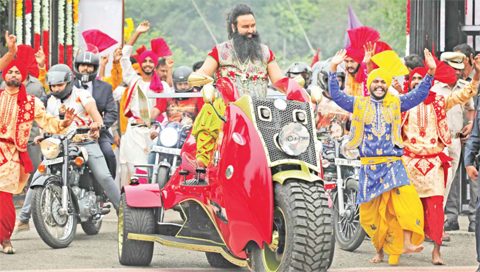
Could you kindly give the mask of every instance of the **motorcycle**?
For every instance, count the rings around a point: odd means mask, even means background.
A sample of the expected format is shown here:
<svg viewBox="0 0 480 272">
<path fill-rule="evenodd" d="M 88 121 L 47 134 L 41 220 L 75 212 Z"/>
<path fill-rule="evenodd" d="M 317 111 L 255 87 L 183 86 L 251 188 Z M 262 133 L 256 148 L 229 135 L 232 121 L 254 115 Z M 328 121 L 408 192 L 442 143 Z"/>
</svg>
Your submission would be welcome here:
<svg viewBox="0 0 480 272">
<path fill-rule="evenodd" d="M 131 184 L 123 187 L 119 211 L 118 232 L 118 250 L 119 262 L 124 265 L 144 266 L 150 264 L 153 256 L 154 241 L 166 246 L 205 252 L 210 265 L 217 268 L 246 267 L 254 271 L 325 271 L 329 263 L 331 239 L 331 213 L 321 179 L 318 174 L 321 170 L 318 145 L 315 144 L 315 131 L 312 107 L 304 90 L 291 79 L 281 80 L 274 85 L 285 92 L 287 100 L 253 97 L 246 95 L 240 98 L 233 82 L 225 77 L 217 80 L 217 89 L 227 104 L 224 116 L 217 115 L 223 120 L 223 127 L 218 137 L 210 163 L 204 168 L 197 168 L 194 173 L 185 170 L 183 162 L 163 188 L 156 184 Z M 183 224 L 164 222 L 164 213 L 175 206 L 179 205 L 185 218 Z M 181 151 L 195 157 L 196 151 L 195 139 L 190 134 Z M 204 102 L 212 104 L 215 98 L 215 91 L 212 85 L 205 85 L 203 89 Z M 321 94 L 312 96 L 313 102 L 318 103 L 321 98 Z M 208 113 L 217 114 L 213 107 Z M 190 85 L 200 85 L 195 81 Z"/>
<path fill-rule="evenodd" d="M 150 152 L 155 155 L 155 160 L 154 164 L 139 165 L 135 165 L 135 167 L 146 167 L 151 174 L 145 175 L 134 175 L 139 178 L 142 177 L 149 179 L 149 183 L 157 183 L 162 189 L 181 163 L 181 149 L 187 138 L 192 127 L 191 125 L 183 125 L 178 122 L 169 122 L 166 126 L 162 127 L 159 122 L 152 122 L 158 126 L 158 135 L 155 143 Z"/>
<path fill-rule="evenodd" d="M 109 205 L 103 206 L 107 199 L 101 186 L 94 178 L 87 164 L 88 158 L 87 150 L 80 145 L 74 144 L 89 141 L 88 132 L 91 130 L 87 127 L 83 127 L 64 135 L 53 135 L 46 133 L 40 144 L 42 154 L 45 158 L 37 169 L 42 175 L 35 179 L 30 187 L 33 191 L 32 202 L 32 216 L 37 232 L 45 243 L 53 248 L 64 248 L 70 245 L 74 238 L 78 222 L 80 222 L 82 228 L 87 235 L 97 235 L 101 228 L 103 216 L 110 212 Z"/>
<path fill-rule="evenodd" d="M 362 163 L 358 159 L 359 155 L 358 150 L 349 150 L 345 148 L 348 141 L 348 135 L 343 136 L 335 139 L 331 136 L 331 133 L 322 129 L 318 133 L 318 140 L 323 143 L 322 162 L 324 179 L 333 203 L 333 220 L 335 240 L 339 245 L 341 249 L 348 251 L 354 251 L 359 247 L 367 235 L 360 224 L 359 204 L 356 204 L 356 198 L 358 190 L 359 170 Z"/>
</svg>

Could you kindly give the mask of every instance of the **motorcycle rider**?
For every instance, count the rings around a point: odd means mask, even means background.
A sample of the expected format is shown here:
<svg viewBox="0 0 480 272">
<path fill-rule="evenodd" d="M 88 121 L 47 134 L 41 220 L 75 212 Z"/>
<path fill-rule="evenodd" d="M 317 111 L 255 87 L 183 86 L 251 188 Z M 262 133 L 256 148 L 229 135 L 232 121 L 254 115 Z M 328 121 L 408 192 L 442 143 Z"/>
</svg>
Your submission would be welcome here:
<svg viewBox="0 0 480 272">
<path fill-rule="evenodd" d="M 78 88 L 82 88 L 88 91 L 93 97 L 98 111 L 103 118 L 103 123 L 106 128 L 100 131 L 100 136 L 98 139 L 98 144 L 106 160 L 111 176 L 115 179 L 117 165 L 116 162 L 116 158 L 112 148 L 113 141 L 113 137 L 108 130 L 114 123 L 117 119 L 118 115 L 117 107 L 113 97 L 112 85 L 96 78 L 100 64 L 100 60 L 98 56 L 95 52 L 96 46 L 92 50 L 86 51 L 79 51 L 74 61 L 73 70 L 75 77 L 74 85 Z M 92 45 L 86 45 L 91 49 Z"/>
<path fill-rule="evenodd" d="M 62 64 L 58 64 L 51 67 L 46 76 L 46 82 L 49 86 L 52 95 L 48 98 L 46 109 L 50 114 L 57 117 L 63 114 L 64 108 L 75 108 L 75 118 L 69 129 L 70 132 L 80 126 L 89 125 L 91 132 L 90 134 L 91 140 L 87 142 L 77 144 L 82 146 L 87 150 L 89 159 L 87 163 L 95 178 L 102 187 L 116 210 L 118 211 L 120 196 L 120 191 L 109 171 L 103 154 L 98 143 L 96 141 L 100 136 L 100 127 L 104 124 L 93 97 L 87 90 L 81 89 L 74 86 L 73 77 L 73 73 L 67 65 Z M 26 199 L 21 211 L 22 218 L 30 218 L 31 214 L 31 193 L 34 190 L 28 190 Z M 36 171 L 33 181 L 41 175 L 40 171 Z"/>
<path fill-rule="evenodd" d="M 325 126 L 332 134 L 332 138 L 336 139 L 348 133 L 349 128 L 347 127 L 347 123 L 349 122 L 351 114 L 339 107 L 332 99 L 329 92 L 328 83 L 328 73 L 330 66 L 330 62 L 326 61 L 322 66 L 318 73 L 318 79 L 317 77 L 318 86 L 322 89 L 324 98 L 319 105 L 318 110 L 318 119 L 316 123 L 317 130 Z M 345 86 L 345 80 L 346 74 L 342 67 L 337 66 L 337 77 L 341 90 L 344 90 Z"/>
<path fill-rule="evenodd" d="M 196 117 L 204 104 L 203 99 L 199 98 L 170 98 L 168 99 L 158 99 L 156 104 L 152 111 L 152 118 L 155 118 L 159 115 L 165 113 L 167 118 L 168 122 L 178 122 L 184 125 L 192 125 Z M 174 70 L 172 77 L 174 88 L 176 93 L 187 93 L 195 91 L 189 85 L 187 79 L 193 71 L 192 69 L 186 66 L 181 66 Z M 155 159 L 155 153 L 149 153 L 148 164 L 153 164 Z M 151 138 L 153 139 L 157 137 L 159 133 L 155 131 L 151 133 Z M 155 140 L 152 146 L 156 144 Z"/>
<path fill-rule="evenodd" d="M 300 75 L 301 76 L 302 76 L 305 81 L 304 89 L 308 89 L 309 86 L 311 82 L 312 76 L 312 71 L 311 67 L 307 64 L 303 62 L 295 62 L 289 66 L 286 72 L 286 76 L 293 79 Z"/>
</svg>

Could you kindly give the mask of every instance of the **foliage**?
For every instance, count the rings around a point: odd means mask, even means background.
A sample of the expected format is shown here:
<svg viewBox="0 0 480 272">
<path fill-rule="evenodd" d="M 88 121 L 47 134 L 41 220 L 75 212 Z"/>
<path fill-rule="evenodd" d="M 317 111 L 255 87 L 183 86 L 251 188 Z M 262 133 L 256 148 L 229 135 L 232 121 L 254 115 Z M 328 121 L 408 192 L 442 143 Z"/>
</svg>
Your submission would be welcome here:
<svg viewBox="0 0 480 272">
<path fill-rule="evenodd" d="M 0 55 L 2 55 L 8 50 L 5 46 L 6 41 L 5 40 L 4 35 L 6 30 L 8 30 L 8 1 L 6 0 L 0 0 Z"/>
</svg>

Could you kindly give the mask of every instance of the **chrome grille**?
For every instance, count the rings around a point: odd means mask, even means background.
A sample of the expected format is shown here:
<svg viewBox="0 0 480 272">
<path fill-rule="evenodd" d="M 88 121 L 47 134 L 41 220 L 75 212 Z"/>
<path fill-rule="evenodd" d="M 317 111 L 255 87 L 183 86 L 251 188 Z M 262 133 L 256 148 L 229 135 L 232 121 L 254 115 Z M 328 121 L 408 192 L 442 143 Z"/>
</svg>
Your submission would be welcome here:
<svg viewBox="0 0 480 272">
<path fill-rule="evenodd" d="M 259 130 L 263 138 L 269 152 L 270 160 L 273 163 L 283 160 L 290 159 L 301 160 L 307 163 L 318 167 L 317 162 L 317 156 L 315 152 L 315 143 L 314 145 L 315 134 L 312 128 L 312 116 L 310 113 L 310 109 L 309 104 L 295 101 L 287 100 L 287 108 L 282 111 L 276 108 L 274 104 L 275 99 L 262 98 L 252 97 L 255 117 Z M 293 113 L 294 110 L 301 110 L 305 111 L 307 118 L 305 125 L 310 135 L 310 143 L 308 149 L 299 156 L 290 156 L 278 149 L 275 144 L 274 135 L 279 133 L 283 127 L 289 123 L 294 122 Z M 258 107 L 260 106 L 268 107 L 271 111 L 272 121 L 264 121 L 259 118 L 259 114 Z"/>
</svg>

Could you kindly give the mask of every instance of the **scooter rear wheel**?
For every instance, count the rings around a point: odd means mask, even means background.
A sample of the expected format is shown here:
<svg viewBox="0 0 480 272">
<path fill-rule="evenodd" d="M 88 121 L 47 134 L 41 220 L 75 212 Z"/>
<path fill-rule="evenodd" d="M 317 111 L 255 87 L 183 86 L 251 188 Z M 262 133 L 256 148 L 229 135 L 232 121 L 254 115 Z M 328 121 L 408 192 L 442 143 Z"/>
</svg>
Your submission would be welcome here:
<svg viewBox="0 0 480 272">
<path fill-rule="evenodd" d="M 118 230 L 118 246 L 119 261 L 122 265 L 141 266 L 146 266 L 150 264 L 153 257 L 154 243 L 150 242 L 133 240 L 128 239 L 128 233 L 155 234 L 155 222 L 153 210 L 152 208 L 134 208 L 127 205 L 125 194 L 122 194 L 119 207 Z"/>
<path fill-rule="evenodd" d="M 271 245 L 264 244 L 262 250 L 255 244 L 250 244 L 248 250 L 250 265 L 253 271 L 271 272 L 276 271 L 324 271 L 328 268 L 331 249 L 332 230 L 331 219 L 331 211 L 328 206 L 328 202 L 322 184 L 291 180 L 284 184 L 274 183 L 274 214 L 273 239 Z"/>
</svg>

